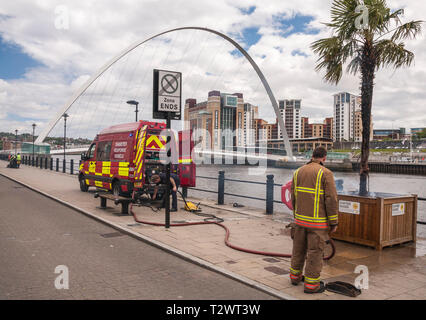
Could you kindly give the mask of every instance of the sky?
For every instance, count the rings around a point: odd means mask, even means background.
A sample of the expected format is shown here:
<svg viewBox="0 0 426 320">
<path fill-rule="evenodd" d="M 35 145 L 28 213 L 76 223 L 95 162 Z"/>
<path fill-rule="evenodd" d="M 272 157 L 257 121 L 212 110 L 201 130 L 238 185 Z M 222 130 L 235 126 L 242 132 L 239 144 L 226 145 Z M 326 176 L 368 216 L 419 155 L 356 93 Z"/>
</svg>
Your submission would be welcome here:
<svg viewBox="0 0 426 320">
<path fill-rule="evenodd" d="M 32 132 L 31 124 L 36 123 L 38 133 L 47 125 L 87 80 L 112 58 L 131 45 L 169 29 L 187 26 L 207 27 L 224 33 L 238 42 L 251 55 L 268 80 L 276 99 L 302 99 L 301 116 L 308 116 L 311 122 L 320 122 L 333 115 L 333 94 L 344 91 L 360 95 L 359 76 L 344 74 L 338 86 L 323 82 L 323 72 L 315 72 L 316 57 L 310 48 L 311 42 L 332 35 L 323 23 L 330 21 L 331 0 L 213 0 L 155 0 L 91 1 L 15 0 L 0 2 L 0 131 Z M 181 71 L 183 76 L 182 100 L 189 98 L 205 101 L 209 90 L 218 90 L 229 93 L 242 92 L 245 101 L 259 106 L 260 117 L 275 122 L 275 115 L 264 88 L 248 62 L 233 46 L 217 36 L 201 31 L 181 31 L 168 34 L 142 44 L 111 67 L 87 89 L 69 110 L 68 129 L 71 136 L 93 138 L 94 134 L 106 126 L 116 123 L 134 121 L 134 111 L 125 101 L 132 99 L 139 101 L 141 110 L 139 118 L 150 120 L 152 112 L 152 72 L 153 68 Z M 415 63 L 409 68 L 379 70 L 375 80 L 372 115 L 374 128 L 426 127 L 425 103 L 426 99 L 426 43 L 424 33 L 416 39 L 405 41 L 408 49 L 415 53 Z M 387 0 L 392 9 L 405 8 L 404 21 L 426 19 L 426 2 L 411 0 Z M 50 135 L 62 135 L 63 124 L 60 120 Z"/>
</svg>

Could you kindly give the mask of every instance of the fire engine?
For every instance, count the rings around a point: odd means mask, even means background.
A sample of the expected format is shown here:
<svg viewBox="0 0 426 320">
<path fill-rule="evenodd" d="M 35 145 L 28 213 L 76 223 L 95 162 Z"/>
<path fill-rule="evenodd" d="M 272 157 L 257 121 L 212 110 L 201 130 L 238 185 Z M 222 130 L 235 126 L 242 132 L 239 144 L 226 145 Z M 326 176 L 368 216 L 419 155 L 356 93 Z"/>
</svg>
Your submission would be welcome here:
<svg viewBox="0 0 426 320">
<path fill-rule="evenodd" d="M 140 192 L 149 185 L 150 177 L 154 174 L 165 172 L 166 143 L 167 137 L 163 135 L 166 129 L 165 123 L 142 121 L 111 126 L 103 130 L 97 135 L 87 151 L 81 155 L 82 162 L 79 169 L 79 176 L 80 190 L 86 192 L 90 186 L 98 189 L 112 191 L 113 195 L 130 196 L 133 191 Z M 195 187 L 196 166 L 191 157 L 191 153 L 195 143 L 191 138 L 191 131 L 178 131 L 178 137 L 171 133 L 171 171 L 179 175 L 182 187 Z"/>
</svg>

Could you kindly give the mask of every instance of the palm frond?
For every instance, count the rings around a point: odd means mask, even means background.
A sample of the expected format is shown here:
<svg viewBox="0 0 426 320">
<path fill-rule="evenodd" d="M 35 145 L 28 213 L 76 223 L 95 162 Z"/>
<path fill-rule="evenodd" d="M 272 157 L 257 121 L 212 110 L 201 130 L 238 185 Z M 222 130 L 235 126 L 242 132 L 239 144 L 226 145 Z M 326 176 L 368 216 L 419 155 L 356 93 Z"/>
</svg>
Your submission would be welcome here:
<svg viewBox="0 0 426 320">
<path fill-rule="evenodd" d="M 385 39 L 378 42 L 375 47 L 377 63 L 377 69 L 384 67 L 392 66 L 396 69 L 405 66 L 410 66 L 414 60 L 414 53 L 410 51 L 405 49 L 405 44 L 402 42 L 397 43 L 389 39 Z"/>
<path fill-rule="evenodd" d="M 328 38 L 321 39 L 314 42 L 311 46 L 311 48 L 319 57 L 317 61 L 316 72 L 326 68 L 326 73 L 324 79 L 329 82 L 337 84 L 341 78 L 342 74 L 342 66 L 344 62 L 345 58 L 343 54 L 343 44 L 340 38 L 336 36 Z"/>
<path fill-rule="evenodd" d="M 418 20 L 416 21 L 411 21 L 407 23 L 403 24 L 396 29 L 391 38 L 392 41 L 410 39 L 415 39 L 417 35 L 421 34 L 421 26 L 424 21 Z"/>
</svg>

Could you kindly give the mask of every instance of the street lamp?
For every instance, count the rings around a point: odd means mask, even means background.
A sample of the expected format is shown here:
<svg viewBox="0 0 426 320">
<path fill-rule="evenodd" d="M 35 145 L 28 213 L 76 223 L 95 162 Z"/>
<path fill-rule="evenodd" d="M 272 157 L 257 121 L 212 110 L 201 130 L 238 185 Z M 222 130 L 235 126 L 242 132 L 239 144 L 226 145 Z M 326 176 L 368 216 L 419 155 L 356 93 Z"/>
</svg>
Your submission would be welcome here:
<svg viewBox="0 0 426 320">
<path fill-rule="evenodd" d="M 17 155 L 17 150 L 18 136 L 17 135 L 18 131 L 16 128 L 15 133 L 15 155 Z"/>
<path fill-rule="evenodd" d="M 32 125 L 33 130 L 32 139 L 33 148 L 32 149 L 32 156 L 34 160 L 34 145 L 35 133 L 35 129 L 36 125 L 34 122 Z"/>
<path fill-rule="evenodd" d="M 136 117 L 136 123 L 138 120 L 138 106 L 139 102 L 134 100 L 130 100 L 126 102 L 128 103 L 126 104 L 135 105 L 136 107 L 136 111 L 135 109 Z"/>
<path fill-rule="evenodd" d="M 66 113 L 63 114 L 64 122 L 64 160 L 65 160 L 66 144 L 66 124 L 67 118 L 70 116 Z"/>
</svg>

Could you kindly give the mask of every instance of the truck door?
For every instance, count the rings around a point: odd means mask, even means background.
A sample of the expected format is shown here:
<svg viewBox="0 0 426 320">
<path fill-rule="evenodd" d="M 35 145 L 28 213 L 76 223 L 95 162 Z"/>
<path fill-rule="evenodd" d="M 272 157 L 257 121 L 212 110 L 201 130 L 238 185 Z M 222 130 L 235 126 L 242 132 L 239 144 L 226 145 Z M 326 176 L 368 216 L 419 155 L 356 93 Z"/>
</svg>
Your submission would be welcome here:
<svg viewBox="0 0 426 320">
<path fill-rule="evenodd" d="M 180 181 L 182 187 L 196 187 L 196 167 L 193 161 L 192 156 L 192 151 L 194 147 L 194 142 L 192 138 L 192 130 L 186 130 L 182 131 L 179 131 L 179 165 L 178 163 Z"/>
</svg>

